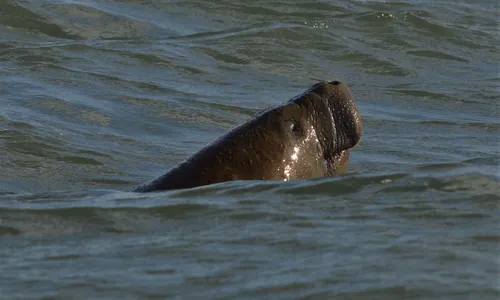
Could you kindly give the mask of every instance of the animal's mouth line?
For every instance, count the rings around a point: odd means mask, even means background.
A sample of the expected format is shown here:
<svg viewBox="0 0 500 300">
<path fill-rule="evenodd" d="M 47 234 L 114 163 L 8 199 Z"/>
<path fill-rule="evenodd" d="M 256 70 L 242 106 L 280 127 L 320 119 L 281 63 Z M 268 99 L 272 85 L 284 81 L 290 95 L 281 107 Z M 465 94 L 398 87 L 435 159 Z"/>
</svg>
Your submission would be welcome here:
<svg viewBox="0 0 500 300">
<path fill-rule="evenodd" d="M 333 155 L 333 160 L 336 161 L 340 160 L 345 154 L 346 154 L 347 150 L 341 150 L 343 151 L 337 152 Z"/>
<path fill-rule="evenodd" d="M 340 160 L 341 157 L 346 153 L 348 149 L 344 150 L 338 151 L 328 153 L 324 155 L 324 159 L 326 160 L 330 160 L 335 161 Z"/>
</svg>

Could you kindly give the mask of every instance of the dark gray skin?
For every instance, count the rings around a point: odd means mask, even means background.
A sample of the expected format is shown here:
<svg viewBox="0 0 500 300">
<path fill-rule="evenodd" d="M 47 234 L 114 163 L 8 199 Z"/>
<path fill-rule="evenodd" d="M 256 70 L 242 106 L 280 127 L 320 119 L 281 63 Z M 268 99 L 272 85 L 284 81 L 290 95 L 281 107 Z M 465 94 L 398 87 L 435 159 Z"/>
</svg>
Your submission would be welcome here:
<svg viewBox="0 0 500 300">
<path fill-rule="evenodd" d="M 293 98 L 284 104 L 259 113 L 247 122 L 235 128 L 155 180 L 136 187 L 133 192 L 146 192 L 188 188 L 235 180 L 270 180 L 285 181 L 330 176 L 345 172 L 349 161 L 349 150 L 359 142 L 362 134 L 362 122 L 353 97 L 349 89 L 338 81 L 316 83 L 302 94 Z"/>
</svg>

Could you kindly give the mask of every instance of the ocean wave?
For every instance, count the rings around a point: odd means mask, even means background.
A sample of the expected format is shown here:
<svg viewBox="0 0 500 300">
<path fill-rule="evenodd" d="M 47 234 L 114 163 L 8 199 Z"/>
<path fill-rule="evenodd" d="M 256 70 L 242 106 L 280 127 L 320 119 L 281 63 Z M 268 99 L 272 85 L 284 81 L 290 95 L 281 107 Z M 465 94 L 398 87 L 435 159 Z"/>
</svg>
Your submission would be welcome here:
<svg viewBox="0 0 500 300">
<path fill-rule="evenodd" d="M 427 212 L 429 217 L 445 219 L 456 218 L 487 218 L 492 216 L 492 210 L 500 200 L 500 184 L 498 179 L 480 175 L 442 176 L 432 177 L 428 175 L 430 166 L 418 168 L 425 176 L 407 174 L 353 175 L 336 178 L 294 181 L 286 183 L 274 182 L 244 181 L 228 182 L 185 190 L 148 194 L 141 194 L 103 190 L 72 192 L 63 191 L 29 194 L 12 194 L 3 196 L 4 200 L 0 204 L 0 216 L 4 234 L 54 234 L 58 232 L 107 231 L 125 227 L 131 230 L 147 230 L 152 222 L 168 230 L 169 222 L 205 220 L 209 221 L 227 219 L 274 222 L 288 220 L 298 221 L 302 224 L 310 222 L 319 224 L 327 219 L 355 219 L 377 216 L 377 211 L 426 218 Z M 458 205 L 474 207 L 469 213 L 446 209 Z M 318 209 L 315 214 L 302 214 L 302 205 Z M 455 168 L 451 165 L 435 166 L 432 170 Z M 320 214 L 321 208 L 331 207 L 330 214 Z"/>
</svg>

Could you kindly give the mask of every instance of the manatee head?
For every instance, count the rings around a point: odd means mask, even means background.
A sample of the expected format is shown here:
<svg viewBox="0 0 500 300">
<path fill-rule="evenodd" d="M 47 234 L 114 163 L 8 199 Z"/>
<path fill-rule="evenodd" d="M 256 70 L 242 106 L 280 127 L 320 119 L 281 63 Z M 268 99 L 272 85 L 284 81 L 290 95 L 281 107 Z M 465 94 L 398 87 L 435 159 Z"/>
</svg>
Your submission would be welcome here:
<svg viewBox="0 0 500 300">
<path fill-rule="evenodd" d="M 283 105 L 268 111 L 279 121 L 281 134 L 287 137 L 282 139 L 283 147 L 283 157 L 277 171 L 283 173 L 284 180 L 331 176 L 345 172 L 349 161 L 349 150 L 359 142 L 362 134 L 362 121 L 354 99 L 349 89 L 338 81 L 316 83 L 302 94 L 295 97 Z"/>
</svg>

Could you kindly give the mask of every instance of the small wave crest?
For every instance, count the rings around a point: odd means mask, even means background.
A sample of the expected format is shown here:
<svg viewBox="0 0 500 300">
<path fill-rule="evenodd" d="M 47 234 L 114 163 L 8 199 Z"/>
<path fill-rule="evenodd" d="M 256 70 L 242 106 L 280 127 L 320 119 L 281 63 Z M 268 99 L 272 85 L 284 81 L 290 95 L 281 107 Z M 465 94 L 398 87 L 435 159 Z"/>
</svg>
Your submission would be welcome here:
<svg viewBox="0 0 500 300">
<path fill-rule="evenodd" d="M 339 218 L 355 219 L 364 218 L 379 218 L 388 212 L 402 212 L 406 215 L 419 215 L 422 219 L 428 212 L 421 207 L 432 207 L 432 217 L 488 218 L 498 203 L 500 187 L 498 179 L 478 174 L 465 174 L 458 176 L 435 175 L 429 176 L 427 170 L 424 176 L 419 176 L 418 172 L 371 175 L 356 174 L 335 178 L 326 178 L 285 182 L 239 181 L 229 182 L 183 190 L 144 194 L 99 190 L 84 192 L 57 192 L 5 195 L 0 208 L 1 232 L 5 235 L 18 234 L 37 235 L 92 232 L 118 233 L 157 230 L 169 231 L 171 226 L 196 226 L 204 222 L 210 223 L 231 220 L 254 222 L 278 222 L 287 220 L 318 227 L 324 220 Z M 469 213 L 458 213 L 447 209 L 459 205 L 470 207 Z M 417 168 L 428 170 L 431 166 Z M 445 170 L 451 166 L 440 166 Z"/>
</svg>

